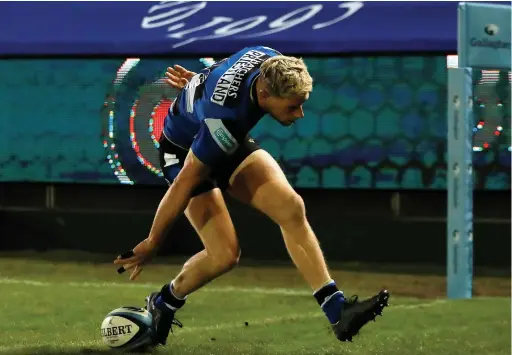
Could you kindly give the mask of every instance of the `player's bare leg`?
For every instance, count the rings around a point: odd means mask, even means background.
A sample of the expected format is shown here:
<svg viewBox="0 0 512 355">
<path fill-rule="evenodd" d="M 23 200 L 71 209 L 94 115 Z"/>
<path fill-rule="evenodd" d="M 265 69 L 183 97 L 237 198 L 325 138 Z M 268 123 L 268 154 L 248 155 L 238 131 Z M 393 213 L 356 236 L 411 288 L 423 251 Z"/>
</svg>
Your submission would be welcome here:
<svg viewBox="0 0 512 355">
<path fill-rule="evenodd" d="M 306 218 L 305 207 L 302 198 L 293 190 L 276 161 L 265 151 L 261 149 L 251 154 L 235 171 L 231 179 L 232 183 L 229 192 L 238 199 L 256 208 L 264 213 L 279 225 L 288 251 L 293 261 L 302 275 L 313 290 L 319 289 L 331 280 L 329 272 L 317 239 L 311 227 Z"/>
<path fill-rule="evenodd" d="M 192 198 L 185 213 L 190 222 L 200 237 L 205 249 L 195 255 L 186 262 L 182 270 L 174 280 L 173 289 L 177 297 L 184 297 L 219 276 L 230 270 L 237 265 L 240 255 L 240 250 L 234 227 L 220 190 L 215 189 Z"/>
<path fill-rule="evenodd" d="M 265 214 L 279 225 L 288 251 L 294 263 L 314 292 L 315 297 L 329 320 L 337 337 L 342 341 L 349 340 L 370 320 L 374 319 L 376 314 L 380 314 L 387 303 L 388 294 L 386 290 L 369 299 L 359 303 L 356 299 L 346 300 L 342 292 L 338 290 L 336 283 L 332 280 L 317 239 L 307 219 L 303 200 L 290 185 L 278 164 L 268 153 L 261 149 L 252 153 L 233 173 L 230 182 L 231 186 L 229 192 L 238 199 L 253 206 Z"/>
<path fill-rule="evenodd" d="M 191 199 L 185 213 L 187 217 L 203 242 L 205 249 L 196 254 L 185 263 L 181 271 L 171 283 L 164 285 L 160 291 L 152 293 L 146 300 L 146 306 L 153 315 L 155 322 L 156 342 L 165 344 L 169 332 L 173 324 L 182 325 L 174 317 L 175 312 L 184 305 L 187 295 L 198 289 L 217 277 L 232 269 L 238 263 L 240 251 L 234 228 L 220 190 L 216 189 L 203 193 Z"/>
</svg>

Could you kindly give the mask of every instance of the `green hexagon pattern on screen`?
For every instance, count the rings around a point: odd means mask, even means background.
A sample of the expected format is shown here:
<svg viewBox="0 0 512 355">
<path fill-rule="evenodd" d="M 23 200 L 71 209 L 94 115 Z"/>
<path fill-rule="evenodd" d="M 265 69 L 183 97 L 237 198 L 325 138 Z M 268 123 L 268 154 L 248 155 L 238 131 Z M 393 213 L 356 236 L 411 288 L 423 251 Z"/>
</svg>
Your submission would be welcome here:
<svg viewBox="0 0 512 355">
<path fill-rule="evenodd" d="M 323 84 L 317 84 L 314 88 L 307 103 L 307 109 L 316 113 L 319 114 L 328 110 L 332 106 L 335 99 L 335 92 L 329 87 Z"/>
<path fill-rule="evenodd" d="M 306 119 L 302 119 L 295 123 L 294 126 L 298 137 L 303 138 L 312 139 L 320 137 L 319 133 L 320 129 L 320 119 L 319 115 L 315 111 L 305 110 L 304 112 Z"/>
<path fill-rule="evenodd" d="M 324 139 L 316 139 L 311 142 L 308 150 L 308 154 L 311 160 L 313 166 L 319 168 L 323 168 L 331 164 L 334 159 L 332 157 L 332 146 L 330 142 Z"/>
<path fill-rule="evenodd" d="M 352 111 L 358 107 L 359 103 L 359 95 L 357 89 L 353 86 L 347 83 L 343 83 L 340 87 L 336 89 L 336 98 L 337 98 L 335 102 L 337 107 L 343 112 L 348 112 Z"/>
<path fill-rule="evenodd" d="M 446 189 L 447 81 L 446 56 L 428 56 L 336 57 L 304 59 L 314 80 L 314 90 L 305 106 L 305 117 L 290 127 L 284 127 L 266 115 L 250 133 L 283 167 L 292 184 L 297 187 Z M 0 94 L 5 102 L 0 117 L 0 181 L 39 181 L 101 183 L 119 183 L 114 175 L 101 138 L 108 124 L 103 118 L 101 111 L 112 84 L 126 58 L 89 60 L 81 59 L 18 59 L 0 60 Z M 494 135 L 494 126 L 489 124 L 492 143 L 488 150 L 474 153 L 475 185 L 478 189 L 510 189 L 510 85 L 507 72 L 500 72 L 498 83 L 481 85 L 483 76 L 479 71 L 474 71 L 474 81 L 479 93 L 485 96 L 488 106 L 476 109 L 477 118 L 496 120 L 504 127 L 498 140 Z M 143 180 L 150 172 L 136 160 L 128 128 L 130 107 L 124 107 L 124 116 L 116 115 L 116 140 L 122 148 L 123 166 L 139 174 L 140 183 L 155 183 L 156 180 Z M 164 60 L 141 58 L 120 87 L 121 95 L 128 90 L 138 93 L 140 76 L 151 72 L 162 73 Z M 179 59 L 181 64 L 196 71 L 201 65 L 197 58 Z M 114 106 L 132 105 L 136 97 L 125 97 Z M 39 120 L 37 125 L 19 125 L 12 122 L 28 122 L 35 117 Z M 137 132 L 137 139 L 149 138 L 150 131 Z M 31 145 L 19 144 L 22 135 Z M 33 109 L 24 111 L 28 98 Z M 484 131 L 476 136 L 483 139 Z M 124 157 L 131 156 L 130 162 Z"/>
<path fill-rule="evenodd" d="M 350 116 L 349 121 L 349 133 L 357 139 L 362 140 L 371 136 L 374 132 L 374 116 L 368 111 L 363 109 L 354 111 Z"/>
<path fill-rule="evenodd" d="M 345 183 L 346 175 L 345 170 L 335 166 L 324 169 L 322 173 L 322 185 L 326 188 L 333 188 L 346 187 L 346 181 Z"/>
<path fill-rule="evenodd" d="M 392 189 L 400 187 L 399 180 L 399 172 L 397 168 L 391 167 L 385 167 L 380 169 L 377 173 L 377 177 L 375 187 L 378 188 Z"/>
<path fill-rule="evenodd" d="M 297 175 L 295 184 L 300 187 L 306 188 L 311 187 L 315 187 L 319 186 L 320 182 L 320 180 L 319 171 L 308 166 L 305 166 L 300 169 L 298 174 Z"/>
<path fill-rule="evenodd" d="M 369 110 L 373 112 L 380 110 L 385 103 L 385 99 L 386 93 L 383 85 L 379 83 L 371 83 L 360 93 L 361 97 L 361 102 L 364 107 Z"/>
<path fill-rule="evenodd" d="M 340 113 L 336 111 L 331 111 L 322 115 L 320 121 L 321 125 L 320 130 L 321 135 L 328 138 L 332 140 L 338 139 L 349 134 L 349 124 L 348 122 L 349 118 L 345 115 L 340 115 Z"/>
<path fill-rule="evenodd" d="M 294 138 L 290 140 L 285 142 L 284 143 L 282 153 L 283 158 L 285 163 L 294 165 L 299 166 L 302 160 L 306 158 L 308 153 L 308 143 L 305 139 Z"/>
<path fill-rule="evenodd" d="M 400 128 L 399 123 L 400 117 L 396 111 L 388 107 L 387 107 L 382 110 L 378 112 L 375 120 L 375 134 L 380 137 L 385 138 L 391 139 L 398 136 Z"/>
</svg>

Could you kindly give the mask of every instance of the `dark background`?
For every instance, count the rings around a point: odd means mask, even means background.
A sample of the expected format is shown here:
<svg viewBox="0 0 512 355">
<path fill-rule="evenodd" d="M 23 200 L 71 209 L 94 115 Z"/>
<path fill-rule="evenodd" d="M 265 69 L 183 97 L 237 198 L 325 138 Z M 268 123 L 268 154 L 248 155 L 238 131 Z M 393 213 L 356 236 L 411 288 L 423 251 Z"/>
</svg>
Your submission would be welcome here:
<svg viewBox="0 0 512 355">
<path fill-rule="evenodd" d="M 53 185 L 9 183 L 0 185 L 0 250 L 36 249 L 40 251 L 63 249 L 99 252 L 115 255 L 133 246 L 147 235 L 159 200 L 166 191 L 163 187 L 86 185 L 70 184 Z M 308 217 L 330 262 L 381 262 L 390 263 L 446 265 L 446 193 L 442 191 L 394 191 L 335 189 L 297 189 L 306 202 Z M 502 191 L 476 191 L 475 196 L 474 261 L 476 266 L 497 267 L 510 270 L 510 194 Z M 278 227 L 260 213 L 226 196 L 227 202 L 239 236 L 243 258 L 258 262 L 269 260 L 289 260 Z M 201 243 L 184 216 L 174 225 L 162 250 L 162 255 L 189 256 L 201 249 Z M 54 194 L 53 208 L 46 208 L 49 197 Z"/>
</svg>

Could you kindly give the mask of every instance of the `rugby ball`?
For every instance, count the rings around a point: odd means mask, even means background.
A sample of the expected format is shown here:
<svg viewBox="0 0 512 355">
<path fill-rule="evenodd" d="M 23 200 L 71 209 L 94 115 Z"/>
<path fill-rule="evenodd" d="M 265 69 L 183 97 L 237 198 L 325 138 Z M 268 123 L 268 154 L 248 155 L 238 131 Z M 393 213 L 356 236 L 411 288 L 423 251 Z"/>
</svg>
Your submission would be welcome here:
<svg viewBox="0 0 512 355">
<path fill-rule="evenodd" d="M 103 342 L 111 348 L 127 350 L 133 350 L 145 347 L 153 343 L 153 319 L 151 314 L 144 308 L 125 306 L 113 310 L 107 314 L 101 325 L 101 333 Z"/>
</svg>

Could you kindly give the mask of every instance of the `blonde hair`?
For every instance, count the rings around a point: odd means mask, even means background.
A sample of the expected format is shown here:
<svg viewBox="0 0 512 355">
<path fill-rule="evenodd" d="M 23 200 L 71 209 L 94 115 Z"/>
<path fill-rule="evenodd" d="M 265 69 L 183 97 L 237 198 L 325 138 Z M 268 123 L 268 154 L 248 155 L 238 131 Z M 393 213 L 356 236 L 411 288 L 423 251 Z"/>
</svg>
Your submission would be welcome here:
<svg viewBox="0 0 512 355">
<path fill-rule="evenodd" d="M 268 85 L 272 95 L 285 98 L 292 96 L 299 96 L 303 97 L 312 91 L 313 80 L 310 75 L 304 62 L 301 58 L 289 57 L 291 56 L 278 55 L 268 59 L 261 65 L 260 69 L 261 75 Z"/>
</svg>

